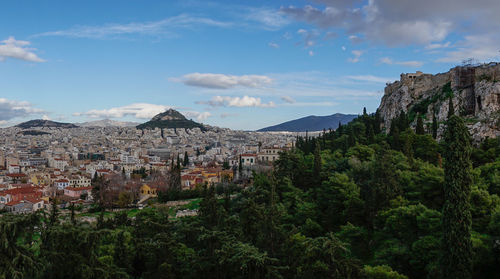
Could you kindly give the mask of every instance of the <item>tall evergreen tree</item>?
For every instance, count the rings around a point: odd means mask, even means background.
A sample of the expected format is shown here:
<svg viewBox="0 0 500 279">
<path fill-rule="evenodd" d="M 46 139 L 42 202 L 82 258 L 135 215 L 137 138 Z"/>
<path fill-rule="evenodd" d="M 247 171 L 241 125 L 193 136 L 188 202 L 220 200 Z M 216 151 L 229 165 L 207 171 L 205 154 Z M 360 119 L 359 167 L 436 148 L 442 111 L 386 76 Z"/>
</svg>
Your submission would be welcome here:
<svg viewBox="0 0 500 279">
<path fill-rule="evenodd" d="M 375 114 L 374 125 L 373 124 L 374 132 L 375 134 L 379 134 L 381 132 L 380 127 L 381 122 L 382 124 L 382 120 L 378 108 Z"/>
<path fill-rule="evenodd" d="M 416 134 L 420 135 L 424 135 L 425 133 L 425 131 L 423 121 L 423 117 L 419 115 L 417 117 Z"/>
<path fill-rule="evenodd" d="M 433 114 L 432 125 L 432 136 L 435 140 L 437 138 L 437 134 L 438 126 L 437 120 L 435 114 Z"/>
<path fill-rule="evenodd" d="M 185 151 L 183 162 L 183 166 L 185 167 L 189 165 L 189 159 L 187 151 Z"/>
<path fill-rule="evenodd" d="M 445 142 L 444 163 L 445 176 L 444 191 L 444 196 L 445 202 L 443 208 L 442 227 L 443 231 L 442 248 L 441 269 L 443 273 L 443 278 L 471 278 L 472 274 L 472 259 L 471 226 L 472 222 L 470 201 L 471 187 L 471 162 L 470 157 L 471 153 L 470 136 L 464 122 L 460 117 L 453 115 L 453 111 L 451 111 L 444 137 Z M 453 110 L 451 106 L 449 110 Z"/>
</svg>

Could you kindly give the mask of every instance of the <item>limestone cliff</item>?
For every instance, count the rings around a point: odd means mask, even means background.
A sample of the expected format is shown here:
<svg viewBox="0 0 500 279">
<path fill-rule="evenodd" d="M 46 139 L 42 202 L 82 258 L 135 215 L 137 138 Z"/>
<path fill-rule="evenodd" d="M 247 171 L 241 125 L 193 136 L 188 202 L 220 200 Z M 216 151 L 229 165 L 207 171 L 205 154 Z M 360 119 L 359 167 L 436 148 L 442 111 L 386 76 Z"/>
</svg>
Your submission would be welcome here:
<svg viewBox="0 0 500 279">
<path fill-rule="evenodd" d="M 442 136 L 449 106 L 449 97 L 452 97 L 455 112 L 465 119 L 475 143 L 486 137 L 496 137 L 500 135 L 500 63 L 488 63 L 490 64 L 460 66 L 453 68 L 449 72 L 433 75 L 420 72 L 407 74 L 401 74 L 400 80 L 387 85 L 379 109 L 380 113 L 384 120 L 384 125 L 387 131 L 390 129 L 390 123 L 392 119 L 400 115 L 402 111 L 408 114 L 413 126 L 416 125 L 416 115 L 423 115 L 426 126 L 430 130 L 433 114 L 436 116 L 439 124 L 438 137 Z"/>
</svg>

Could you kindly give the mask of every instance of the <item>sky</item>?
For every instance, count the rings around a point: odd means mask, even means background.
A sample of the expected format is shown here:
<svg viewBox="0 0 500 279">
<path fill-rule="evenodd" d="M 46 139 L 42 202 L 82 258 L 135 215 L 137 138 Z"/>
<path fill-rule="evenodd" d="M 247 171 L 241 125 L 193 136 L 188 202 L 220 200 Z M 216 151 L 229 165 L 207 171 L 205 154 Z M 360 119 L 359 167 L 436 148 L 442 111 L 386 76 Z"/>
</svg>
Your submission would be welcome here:
<svg viewBox="0 0 500 279">
<path fill-rule="evenodd" d="M 206 124 L 235 129 L 253 130 L 310 115 L 330 115 L 334 113 L 360 114 L 365 106 L 372 113 L 379 106 L 386 82 L 396 81 L 401 73 L 420 71 L 427 73 L 445 72 L 471 57 L 477 62 L 499 61 L 500 55 L 500 0 L 391 0 L 229 1 L 154 1 L 144 0 L 30 1 L 3 1 L 0 12 L 0 127 L 7 127 L 31 119 L 47 119 L 64 122 L 82 122 L 103 119 L 144 122 L 169 108 L 177 109 L 189 118 Z"/>
</svg>

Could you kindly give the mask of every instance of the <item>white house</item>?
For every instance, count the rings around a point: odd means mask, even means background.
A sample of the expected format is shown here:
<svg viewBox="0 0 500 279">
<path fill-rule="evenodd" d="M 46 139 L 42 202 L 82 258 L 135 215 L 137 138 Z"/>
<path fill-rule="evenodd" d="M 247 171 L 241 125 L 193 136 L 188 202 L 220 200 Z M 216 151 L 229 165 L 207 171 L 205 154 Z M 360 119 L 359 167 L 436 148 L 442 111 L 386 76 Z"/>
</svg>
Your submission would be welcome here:
<svg viewBox="0 0 500 279">
<path fill-rule="evenodd" d="M 70 186 L 70 181 L 67 179 L 59 179 L 54 182 L 54 186 L 56 186 L 58 190 L 62 190 L 69 186 Z"/>
<path fill-rule="evenodd" d="M 256 163 L 257 159 L 257 155 L 255 154 L 242 154 L 241 157 L 241 162 L 243 165 L 244 166 L 252 166 Z"/>
</svg>

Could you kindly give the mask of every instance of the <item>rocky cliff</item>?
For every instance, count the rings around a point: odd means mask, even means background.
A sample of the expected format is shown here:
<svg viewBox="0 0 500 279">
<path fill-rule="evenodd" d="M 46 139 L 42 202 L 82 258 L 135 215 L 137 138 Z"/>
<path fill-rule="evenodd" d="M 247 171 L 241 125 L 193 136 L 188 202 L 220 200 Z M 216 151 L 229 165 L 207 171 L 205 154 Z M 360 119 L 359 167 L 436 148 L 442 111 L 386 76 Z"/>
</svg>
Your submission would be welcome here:
<svg viewBox="0 0 500 279">
<path fill-rule="evenodd" d="M 425 125 L 430 130 L 432 119 L 434 114 L 439 124 L 438 137 L 442 135 L 449 108 L 449 98 L 452 98 L 455 112 L 464 117 L 475 142 L 487 137 L 496 137 L 500 135 L 500 63 L 488 63 L 490 64 L 459 66 L 451 69 L 447 72 L 434 75 L 420 72 L 405 74 L 401 74 L 400 80 L 387 85 L 379 109 L 380 113 L 384 120 L 384 125 L 387 131 L 390 129 L 390 123 L 392 119 L 400 115 L 403 111 L 407 114 L 414 127 L 418 115 L 423 116 Z"/>
</svg>

